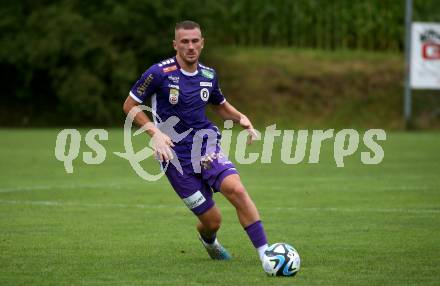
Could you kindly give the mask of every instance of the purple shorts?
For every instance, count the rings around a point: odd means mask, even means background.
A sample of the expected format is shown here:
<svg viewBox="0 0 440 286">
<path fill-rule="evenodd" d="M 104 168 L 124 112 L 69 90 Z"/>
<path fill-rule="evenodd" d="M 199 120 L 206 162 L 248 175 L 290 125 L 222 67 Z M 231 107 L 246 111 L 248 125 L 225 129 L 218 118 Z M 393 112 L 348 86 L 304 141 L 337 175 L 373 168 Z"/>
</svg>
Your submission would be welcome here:
<svg viewBox="0 0 440 286">
<path fill-rule="evenodd" d="M 187 207 L 196 215 L 201 215 L 215 205 L 213 198 L 213 192 L 219 192 L 222 181 L 229 175 L 238 173 L 234 165 L 226 159 L 222 158 L 216 158 L 211 161 L 206 161 L 202 164 L 201 173 L 195 173 L 191 165 L 189 166 L 182 166 L 183 174 L 182 174 L 171 164 L 169 163 L 165 173 L 170 183 L 177 194 L 184 202 Z"/>
</svg>

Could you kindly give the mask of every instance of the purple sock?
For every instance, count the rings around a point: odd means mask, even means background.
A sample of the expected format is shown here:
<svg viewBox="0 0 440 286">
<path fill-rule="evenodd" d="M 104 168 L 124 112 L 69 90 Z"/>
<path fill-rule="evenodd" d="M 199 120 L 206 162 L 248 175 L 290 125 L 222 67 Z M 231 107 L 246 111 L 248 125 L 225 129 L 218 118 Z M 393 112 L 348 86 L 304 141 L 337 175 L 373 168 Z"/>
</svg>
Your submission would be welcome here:
<svg viewBox="0 0 440 286">
<path fill-rule="evenodd" d="M 246 227 L 245 229 L 247 233 L 255 248 L 258 248 L 266 244 L 267 244 L 267 239 L 261 222 L 260 220 Z"/>
</svg>

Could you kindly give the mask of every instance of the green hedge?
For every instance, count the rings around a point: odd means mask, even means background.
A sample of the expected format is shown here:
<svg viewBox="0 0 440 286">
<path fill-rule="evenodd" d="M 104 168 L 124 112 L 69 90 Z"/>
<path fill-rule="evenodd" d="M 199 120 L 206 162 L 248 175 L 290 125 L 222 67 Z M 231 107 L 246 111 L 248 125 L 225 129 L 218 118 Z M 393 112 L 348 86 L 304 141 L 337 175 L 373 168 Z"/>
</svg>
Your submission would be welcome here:
<svg viewBox="0 0 440 286">
<path fill-rule="evenodd" d="M 344 0 L 332 1 L 278 0 L 274 1 L 244 0 L 204 1 L 125 1 L 107 0 L 73 1 L 69 0 L 53 1 L 12 1 L 4 0 L 0 9 L 0 67 L 2 91 L 0 125 L 91 124 L 115 124 L 121 121 L 121 103 L 130 86 L 147 66 L 172 53 L 171 42 L 175 22 L 185 19 L 192 19 L 201 23 L 205 34 L 207 45 L 274 46 L 287 46 L 326 49 L 356 49 L 400 52 L 403 48 L 404 1 L 384 0 L 356 1 Z M 440 21 L 440 9 L 435 0 L 414 0 L 414 18 L 430 21 Z"/>
</svg>

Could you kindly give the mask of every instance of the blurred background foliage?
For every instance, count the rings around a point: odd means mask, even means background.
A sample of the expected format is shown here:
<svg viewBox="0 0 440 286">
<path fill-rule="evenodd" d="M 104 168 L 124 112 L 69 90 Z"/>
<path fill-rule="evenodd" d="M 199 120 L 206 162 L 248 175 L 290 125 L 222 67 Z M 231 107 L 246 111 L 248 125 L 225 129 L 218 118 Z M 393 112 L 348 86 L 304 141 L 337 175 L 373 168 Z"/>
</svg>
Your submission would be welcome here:
<svg viewBox="0 0 440 286">
<path fill-rule="evenodd" d="M 394 120 L 401 115 L 400 97 L 403 83 L 404 1 L 388 0 L 353 1 L 349 0 L 280 0 L 268 1 L 250 0 L 196 1 L 185 0 L 175 1 L 134 1 L 96 0 L 82 1 L 62 0 L 58 1 L 40 0 L 15 1 L 3 0 L 0 9 L 0 66 L 2 93 L 0 100 L 1 107 L 0 124 L 4 126 L 27 126 L 94 125 L 121 125 L 123 117 L 121 107 L 130 87 L 149 65 L 174 54 L 171 43 L 175 23 L 185 19 L 197 20 L 202 26 L 208 50 L 203 59 L 206 64 L 214 63 L 221 73 L 225 90 L 229 92 L 247 112 L 256 112 L 246 108 L 246 100 L 239 101 L 237 82 L 251 72 L 245 66 L 227 61 L 228 54 L 263 46 L 265 52 L 254 53 L 257 58 L 248 58 L 248 64 L 281 49 L 291 48 L 290 53 L 300 56 L 310 49 L 322 51 L 322 55 L 339 54 L 347 64 L 353 56 L 343 57 L 351 51 L 369 51 L 370 56 L 366 56 L 366 63 L 375 65 L 378 59 L 370 61 L 372 52 L 394 56 L 381 58 L 380 62 L 390 58 L 389 70 L 381 64 L 381 73 L 390 73 L 387 90 L 391 90 L 395 99 L 388 102 L 397 110 Z M 334 87 L 336 98 L 339 83 L 355 93 L 363 93 L 358 79 L 355 89 L 350 85 L 353 69 L 350 65 L 344 72 L 348 78 L 342 77 L 335 86 L 325 85 L 323 89 L 317 89 L 314 83 L 327 80 L 329 71 L 323 73 L 321 66 L 315 66 L 316 73 L 301 81 L 301 73 L 307 70 L 311 62 L 297 61 L 302 63 L 292 74 L 292 82 L 299 82 L 306 90 L 289 92 L 289 76 L 280 89 L 278 82 L 264 94 L 257 89 L 252 91 L 255 98 L 267 98 L 268 93 L 285 98 L 302 96 L 312 89 L 318 99 Z M 414 20 L 431 21 L 440 21 L 440 6 L 437 0 L 414 0 Z M 333 113 L 328 116 L 334 118 L 342 117 L 341 121 L 353 122 L 343 115 Z M 310 101 L 286 100 L 277 101 L 303 105 Z M 269 62 L 260 69 L 269 68 L 264 76 L 270 80 L 271 74 Z M 247 81 L 249 86 L 239 86 L 244 91 L 251 90 L 255 83 Z M 315 63 L 321 60 L 319 55 L 305 58 Z M 232 66 L 237 69 L 233 76 L 228 76 L 228 70 Z M 328 120 L 324 117 L 315 125 L 324 125 Z M 387 123 L 384 125 L 398 128 L 399 124 Z M 280 118 L 288 119 L 288 114 L 281 114 Z M 335 58 L 331 64 L 338 65 L 339 61 Z M 306 109 L 307 114 L 313 115 L 313 110 Z M 377 70 L 370 70 L 370 74 L 377 74 Z M 437 104 L 436 98 L 429 105 Z M 295 62 L 285 63 L 294 66 Z M 292 61 L 299 59 L 291 56 Z"/>
</svg>

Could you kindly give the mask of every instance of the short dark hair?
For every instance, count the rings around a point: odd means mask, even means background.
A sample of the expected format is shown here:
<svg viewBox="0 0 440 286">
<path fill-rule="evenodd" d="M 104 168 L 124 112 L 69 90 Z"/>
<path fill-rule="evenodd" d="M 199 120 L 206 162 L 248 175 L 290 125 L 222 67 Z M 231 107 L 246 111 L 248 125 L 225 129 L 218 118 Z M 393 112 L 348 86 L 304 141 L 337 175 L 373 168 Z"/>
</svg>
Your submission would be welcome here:
<svg viewBox="0 0 440 286">
<path fill-rule="evenodd" d="M 183 21 L 176 23 L 175 28 L 175 30 L 183 29 L 185 30 L 189 30 L 197 28 L 201 30 L 200 25 L 197 23 L 193 21 L 188 20 L 184 20 L 186 21 Z"/>
</svg>

